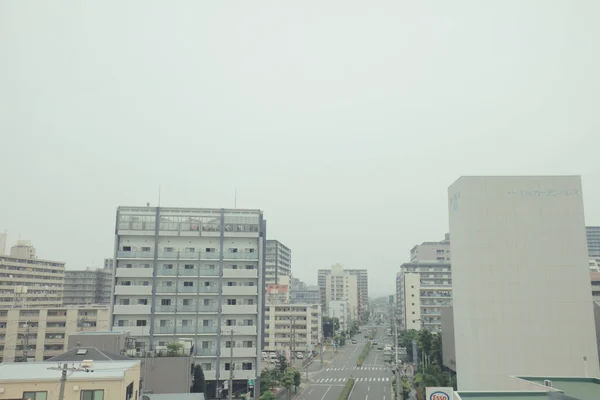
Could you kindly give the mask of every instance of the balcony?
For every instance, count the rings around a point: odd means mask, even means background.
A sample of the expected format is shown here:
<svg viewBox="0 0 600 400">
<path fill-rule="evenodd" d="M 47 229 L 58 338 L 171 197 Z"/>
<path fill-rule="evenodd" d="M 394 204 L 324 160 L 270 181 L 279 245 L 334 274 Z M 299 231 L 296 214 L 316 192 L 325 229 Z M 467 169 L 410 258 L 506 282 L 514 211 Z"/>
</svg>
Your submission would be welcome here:
<svg viewBox="0 0 600 400">
<path fill-rule="evenodd" d="M 174 276 L 178 275 L 177 269 L 175 268 L 169 268 L 171 269 L 163 268 L 159 268 L 157 271 L 157 276 Z"/>
<path fill-rule="evenodd" d="M 177 326 L 176 329 L 176 333 L 179 334 L 195 334 L 197 331 L 197 329 L 195 325 L 191 325 L 193 326 Z"/>
<path fill-rule="evenodd" d="M 157 305 L 155 311 L 160 313 L 164 312 L 168 313 L 172 313 L 175 312 L 175 305 Z"/>
<path fill-rule="evenodd" d="M 256 371 L 254 370 L 244 370 L 236 369 L 234 372 L 234 379 L 240 380 L 255 379 L 256 377 Z M 222 371 L 221 373 L 221 377 L 227 377 L 229 372 L 230 371 Z"/>
<path fill-rule="evenodd" d="M 256 278 L 258 277 L 258 273 L 256 269 L 236 269 L 226 268 L 224 269 L 223 270 L 223 277 L 226 278 Z"/>
<path fill-rule="evenodd" d="M 120 326 L 116 325 L 112 327 L 114 331 L 126 331 L 130 332 L 130 335 L 138 337 L 149 336 L 150 326 Z"/>
<path fill-rule="evenodd" d="M 259 293 L 258 292 L 257 286 L 223 286 L 223 295 L 244 295 L 255 296 Z"/>
<path fill-rule="evenodd" d="M 256 252 L 224 252 L 223 255 L 223 260 L 243 260 L 254 261 L 258 260 L 258 253 Z"/>
<path fill-rule="evenodd" d="M 231 326 L 223 325 L 220 331 L 224 334 L 230 332 L 233 328 L 234 334 L 235 335 L 255 335 L 257 334 L 256 330 L 256 326 Z"/>
<path fill-rule="evenodd" d="M 199 349 L 195 349 L 196 356 L 216 356 L 217 352 L 216 353 L 216 348 L 197 348 Z"/>
<path fill-rule="evenodd" d="M 210 286 L 200 286 L 198 291 L 201 293 L 211 293 L 218 294 L 219 290 L 217 286 L 216 285 L 212 285 Z"/>
<path fill-rule="evenodd" d="M 257 314 L 257 306 L 255 305 L 222 305 L 222 313 L 225 314 Z"/>
<path fill-rule="evenodd" d="M 246 358 L 251 357 L 256 357 L 257 353 L 257 349 L 255 347 L 249 348 L 238 347 L 234 347 L 233 352 L 233 357 L 242 357 Z M 222 358 L 229 357 L 231 349 L 223 347 L 222 349 L 221 347 L 221 353 L 220 353 Z M 234 373 L 238 373 L 237 369 Z"/>
<path fill-rule="evenodd" d="M 215 326 L 199 326 L 197 330 L 197 333 L 200 334 L 216 334 L 217 332 L 217 327 Z"/>
<path fill-rule="evenodd" d="M 141 277 L 148 278 L 152 278 L 153 268 L 116 268 L 116 277 L 131 278 L 136 278 Z"/>
<path fill-rule="evenodd" d="M 180 268 L 179 272 L 179 276 L 190 276 L 194 277 L 198 276 L 198 271 L 196 268 L 192 269 L 190 269 Z"/>
<path fill-rule="evenodd" d="M 150 305 L 124 305 L 114 304 L 114 314 L 127 314 L 146 315 L 150 314 Z"/>
<path fill-rule="evenodd" d="M 155 326 L 154 329 L 154 334 L 174 334 L 175 332 L 175 326 Z"/>
<path fill-rule="evenodd" d="M 219 270 L 216 268 L 200 268 L 199 271 L 199 273 L 201 277 L 210 276 L 218 276 L 219 274 Z"/>
<path fill-rule="evenodd" d="M 118 251 L 117 254 L 117 259 L 153 259 L 154 257 L 154 252 L 152 251 Z"/>
<path fill-rule="evenodd" d="M 157 252 L 157 258 L 160 259 L 177 259 L 179 256 L 179 252 L 171 251 L 161 251 Z"/>
<path fill-rule="evenodd" d="M 202 305 L 198 306 L 194 305 L 190 305 L 186 306 L 181 305 L 177 307 L 177 312 L 185 313 L 186 312 L 196 313 L 196 312 L 200 313 L 211 312 L 217 312 L 218 308 L 216 305 L 206 306 Z"/>
<path fill-rule="evenodd" d="M 146 286 L 138 285 L 116 285 L 115 288 L 115 295 L 152 295 L 152 288 L 150 285 Z"/>
<path fill-rule="evenodd" d="M 176 293 L 177 291 L 177 286 L 173 285 L 174 286 L 168 286 L 158 285 L 157 283 L 156 292 L 157 294 L 164 293 Z"/>
</svg>

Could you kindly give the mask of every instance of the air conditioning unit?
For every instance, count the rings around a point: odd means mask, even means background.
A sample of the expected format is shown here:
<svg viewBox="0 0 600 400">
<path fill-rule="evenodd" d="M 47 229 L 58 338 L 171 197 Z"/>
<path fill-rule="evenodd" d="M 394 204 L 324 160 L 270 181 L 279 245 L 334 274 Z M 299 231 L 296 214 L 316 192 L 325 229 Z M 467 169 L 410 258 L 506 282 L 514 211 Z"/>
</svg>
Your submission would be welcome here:
<svg viewBox="0 0 600 400">
<path fill-rule="evenodd" d="M 544 380 L 544 386 L 551 388 L 553 388 L 552 381 L 550 380 Z"/>
</svg>

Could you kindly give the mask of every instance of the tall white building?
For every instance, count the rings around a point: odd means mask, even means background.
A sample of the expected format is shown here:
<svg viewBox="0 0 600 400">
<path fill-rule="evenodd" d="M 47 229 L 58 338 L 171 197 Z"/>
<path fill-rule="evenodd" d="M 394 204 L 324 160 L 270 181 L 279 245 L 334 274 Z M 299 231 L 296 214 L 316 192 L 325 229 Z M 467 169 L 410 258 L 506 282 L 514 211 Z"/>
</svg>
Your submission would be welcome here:
<svg viewBox="0 0 600 400">
<path fill-rule="evenodd" d="M 321 340 L 322 333 L 321 320 L 321 309 L 319 304 L 267 304 L 265 315 L 265 342 L 264 349 L 267 351 L 279 351 L 302 352 L 313 350 Z"/>
<path fill-rule="evenodd" d="M 119 207 L 117 211 L 115 254 L 116 259 L 113 316 L 112 323 L 115 330 L 129 330 L 143 352 L 165 350 L 169 343 L 184 339 L 193 345 L 194 362 L 202 365 L 208 386 L 207 393 L 215 393 L 215 387 L 222 387 L 222 381 L 229 378 L 229 370 L 234 369 L 234 390 L 245 388 L 248 379 L 256 379 L 260 374 L 260 353 L 263 330 L 262 324 L 264 293 L 265 241 L 266 223 L 260 210 L 140 207 Z M 233 366 L 228 357 L 233 346 Z"/>
<path fill-rule="evenodd" d="M 339 329 L 342 331 L 346 331 L 350 328 L 351 320 L 352 320 L 350 308 L 348 301 L 342 300 L 333 300 L 328 302 L 328 316 L 331 318 L 338 318 L 339 324 Z"/>
<path fill-rule="evenodd" d="M 354 276 L 356 277 L 357 295 L 357 313 L 359 316 L 368 310 L 369 301 L 368 292 L 368 274 L 367 269 L 344 269 L 339 263 L 329 269 L 318 269 L 318 285 L 321 291 L 321 303 L 323 310 L 327 310 L 328 304 L 327 306 L 326 288 L 327 276 L 331 275 L 334 268 L 339 274 L 340 267 L 344 274 Z"/>
<path fill-rule="evenodd" d="M 425 261 L 429 262 L 433 261 L 444 262 L 450 262 L 451 259 L 450 254 L 450 236 L 447 232 L 443 241 L 435 242 L 424 242 L 419 245 L 415 245 L 411 250 L 410 254 L 411 258 L 411 262 L 418 262 Z"/>
<path fill-rule="evenodd" d="M 266 240 L 266 263 L 265 278 L 266 284 L 287 284 L 281 281 L 282 276 L 291 277 L 291 250 L 282 243 L 277 240 Z"/>
<path fill-rule="evenodd" d="M 341 264 L 336 264 L 331 267 L 330 274 L 326 276 L 325 289 L 325 293 L 326 309 L 330 309 L 330 303 L 333 301 L 343 301 L 347 302 L 349 319 L 356 320 L 358 316 L 358 298 L 359 298 L 357 282 L 357 276 L 346 273 Z"/>
<path fill-rule="evenodd" d="M 442 324 L 441 319 L 441 308 L 452 306 L 452 282 L 451 265 L 445 261 L 433 262 L 414 262 L 402 264 L 396 278 L 396 289 L 397 309 L 401 328 L 407 329 L 425 329 L 435 332 L 440 332 Z"/>
<path fill-rule="evenodd" d="M 534 177 L 461 177 L 448 189 L 453 281 L 453 306 L 458 390 L 512 390 L 515 386 L 509 376 L 600 376 L 599 368 L 585 231 L 581 181 L 579 176 L 538 176 Z"/>
</svg>

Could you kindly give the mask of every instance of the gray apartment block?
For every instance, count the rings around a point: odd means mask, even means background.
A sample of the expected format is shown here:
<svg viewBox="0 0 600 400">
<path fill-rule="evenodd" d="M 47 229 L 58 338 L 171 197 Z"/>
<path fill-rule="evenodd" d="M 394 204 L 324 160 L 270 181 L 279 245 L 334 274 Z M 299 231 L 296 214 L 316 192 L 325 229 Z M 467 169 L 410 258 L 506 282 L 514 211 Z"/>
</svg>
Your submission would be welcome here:
<svg viewBox="0 0 600 400">
<path fill-rule="evenodd" d="M 595 260 L 600 263 L 600 226 L 587 226 L 586 229 L 587 244 L 588 250 L 588 254 L 589 258 Z"/>
<path fill-rule="evenodd" d="M 419 245 L 416 245 L 410 250 L 411 262 L 418 262 L 425 261 L 429 262 L 433 261 L 444 262 L 451 262 L 450 251 L 450 234 L 446 232 L 444 240 L 437 242 L 424 242 Z"/>
<path fill-rule="evenodd" d="M 292 286 L 290 290 L 290 297 L 289 302 L 292 304 L 321 304 L 321 296 L 319 287 L 314 285 L 308 286 L 304 285 L 304 287 L 301 286 L 299 287 Z"/>
<path fill-rule="evenodd" d="M 88 268 L 84 270 L 66 270 L 65 273 L 63 299 L 63 304 L 68 305 L 101 304 L 110 304 L 112 284 L 112 271 L 100 268 L 96 269 Z"/>
<path fill-rule="evenodd" d="M 344 269 L 344 274 L 352 275 L 357 277 L 358 301 L 358 314 L 361 315 L 368 309 L 369 302 L 368 291 L 368 274 L 367 269 Z M 318 269 L 318 285 L 321 291 L 321 301 L 322 309 L 326 310 L 327 308 L 325 292 L 327 276 L 331 274 L 331 269 Z"/>
<path fill-rule="evenodd" d="M 266 240 L 266 267 L 265 274 L 266 284 L 278 284 L 280 283 L 279 279 L 281 275 L 290 276 L 291 274 L 291 250 L 282 243 L 277 240 Z"/>
</svg>

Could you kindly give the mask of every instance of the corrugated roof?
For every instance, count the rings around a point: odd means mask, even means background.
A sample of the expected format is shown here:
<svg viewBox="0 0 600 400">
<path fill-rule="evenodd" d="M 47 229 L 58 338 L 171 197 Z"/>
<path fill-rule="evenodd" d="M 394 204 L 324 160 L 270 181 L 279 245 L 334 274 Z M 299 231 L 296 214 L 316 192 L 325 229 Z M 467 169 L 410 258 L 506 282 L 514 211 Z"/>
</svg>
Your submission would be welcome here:
<svg viewBox="0 0 600 400">
<path fill-rule="evenodd" d="M 63 367 L 61 362 L 44 362 L 8 363 L 0 363 L 0 383 L 6 382 L 25 381 L 59 381 L 61 377 L 61 371 L 58 366 Z M 121 379 L 126 371 L 137 365 L 139 367 L 141 361 L 135 360 L 127 361 L 101 361 L 95 362 L 90 372 L 80 371 L 74 372 L 68 379 L 72 381 L 96 379 Z M 72 363 L 68 363 L 70 368 Z M 73 364 L 77 366 L 78 362 Z"/>
<path fill-rule="evenodd" d="M 93 347 L 76 347 L 66 352 L 51 358 L 45 361 L 51 362 L 64 361 L 81 361 L 85 360 L 104 361 L 132 360 L 131 358 L 107 351 L 98 349 Z"/>
</svg>

